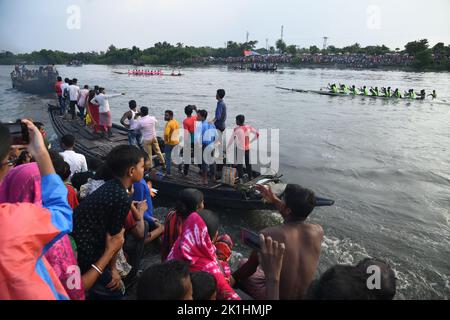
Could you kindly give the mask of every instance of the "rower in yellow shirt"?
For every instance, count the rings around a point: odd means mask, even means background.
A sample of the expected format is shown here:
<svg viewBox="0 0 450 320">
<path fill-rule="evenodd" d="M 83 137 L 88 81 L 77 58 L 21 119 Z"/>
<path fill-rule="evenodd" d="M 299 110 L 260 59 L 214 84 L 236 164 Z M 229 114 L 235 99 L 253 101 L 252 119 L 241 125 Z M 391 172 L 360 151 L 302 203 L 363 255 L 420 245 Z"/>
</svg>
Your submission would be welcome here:
<svg viewBox="0 0 450 320">
<path fill-rule="evenodd" d="M 167 109 L 165 112 L 164 120 L 167 121 L 164 132 L 164 142 L 165 144 L 164 149 L 166 164 L 166 172 L 168 176 L 171 172 L 171 165 L 172 151 L 175 146 L 179 144 L 179 130 L 180 126 L 177 120 L 173 119 L 173 111 Z"/>
</svg>

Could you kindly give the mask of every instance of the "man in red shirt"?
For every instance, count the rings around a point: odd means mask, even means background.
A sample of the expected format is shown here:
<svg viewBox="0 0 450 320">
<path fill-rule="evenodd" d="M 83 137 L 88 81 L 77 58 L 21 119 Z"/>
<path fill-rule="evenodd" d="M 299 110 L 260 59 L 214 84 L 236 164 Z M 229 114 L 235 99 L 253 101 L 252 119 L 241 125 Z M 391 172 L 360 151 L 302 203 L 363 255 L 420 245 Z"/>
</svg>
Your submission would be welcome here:
<svg viewBox="0 0 450 320">
<path fill-rule="evenodd" d="M 259 138 L 259 133 L 256 129 L 249 125 L 245 124 L 245 115 L 237 115 L 236 118 L 236 123 L 237 127 L 235 127 L 231 138 L 227 146 L 227 151 L 232 144 L 234 140 L 236 141 L 237 153 L 237 169 L 239 178 L 243 178 L 244 174 L 242 161 L 242 157 L 244 154 L 245 158 L 246 171 L 249 179 L 252 180 L 253 174 L 252 167 L 250 161 L 250 144 L 254 141 Z M 250 134 L 254 135 L 253 139 L 250 142 Z"/>
<path fill-rule="evenodd" d="M 189 143 L 190 147 L 189 149 L 192 156 L 194 145 L 194 137 L 195 127 L 197 119 L 197 115 L 192 115 L 193 111 L 197 111 L 197 109 L 195 105 L 189 105 L 185 107 L 185 113 L 187 117 L 185 118 L 183 122 L 183 126 L 185 134 L 184 140 L 185 142 L 190 141 Z M 189 162 L 188 164 L 184 164 L 183 172 L 185 176 L 188 175 L 189 167 Z M 185 146 L 189 146 L 186 143 Z M 189 135 L 186 134 L 189 133 Z M 184 148 L 187 149 L 189 148 Z"/>
<path fill-rule="evenodd" d="M 61 116 L 63 113 L 63 104 L 62 106 L 63 100 L 63 95 L 62 91 L 61 86 L 63 83 L 62 79 L 59 75 L 57 78 L 57 82 L 55 84 L 54 88 L 57 95 L 59 104 L 61 111 Z"/>
</svg>

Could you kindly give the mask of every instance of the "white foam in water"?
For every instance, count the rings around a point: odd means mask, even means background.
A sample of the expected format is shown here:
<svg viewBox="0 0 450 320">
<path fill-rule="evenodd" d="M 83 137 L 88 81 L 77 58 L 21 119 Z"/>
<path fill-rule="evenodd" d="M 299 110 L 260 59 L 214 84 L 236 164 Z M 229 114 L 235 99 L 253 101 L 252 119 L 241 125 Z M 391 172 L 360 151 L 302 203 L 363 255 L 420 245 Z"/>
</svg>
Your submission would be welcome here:
<svg viewBox="0 0 450 320">
<path fill-rule="evenodd" d="M 327 256 L 332 261 L 338 264 L 355 264 L 362 259 L 370 257 L 365 248 L 358 244 L 354 243 L 348 238 L 343 239 L 339 239 L 335 237 L 330 237 L 324 236 L 322 243 L 323 254 Z"/>
</svg>

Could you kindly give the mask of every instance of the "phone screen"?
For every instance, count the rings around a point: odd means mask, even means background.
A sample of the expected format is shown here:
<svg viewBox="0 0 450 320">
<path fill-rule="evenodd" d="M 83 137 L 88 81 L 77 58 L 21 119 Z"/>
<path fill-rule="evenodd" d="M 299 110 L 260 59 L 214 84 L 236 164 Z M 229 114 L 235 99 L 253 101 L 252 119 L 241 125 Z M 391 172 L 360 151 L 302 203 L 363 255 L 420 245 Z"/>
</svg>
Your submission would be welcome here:
<svg viewBox="0 0 450 320">
<path fill-rule="evenodd" d="M 255 250 L 260 250 L 260 242 L 259 235 L 256 233 L 244 228 L 241 228 L 241 241 L 246 245 Z"/>
<path fill-rule="evenodd" d="M 26 125 L 22 123 L 15 123 L 11 124 L 7 124 L 7 126 L 12 137 L 12 144 L 15 145 L 25 145 L 29 144 L 29 138 L 28 129 Z"/>
</svg>

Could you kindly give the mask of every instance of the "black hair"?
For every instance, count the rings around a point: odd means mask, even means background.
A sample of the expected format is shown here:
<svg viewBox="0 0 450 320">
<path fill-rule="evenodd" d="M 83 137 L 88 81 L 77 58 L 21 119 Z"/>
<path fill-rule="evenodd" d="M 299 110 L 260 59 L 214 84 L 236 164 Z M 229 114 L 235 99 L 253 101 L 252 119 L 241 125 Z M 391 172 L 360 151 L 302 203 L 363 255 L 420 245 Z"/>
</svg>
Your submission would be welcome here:
<svg viewBox="0 0 450 320">
<path fill-rule="evenodd" d="M 206 119 L 208 115 L 208 112 L 206 110 L 202 109 L 200 110 L 198 110 L 197 113 L 199 115 L 203 118 Z"/>
<path fill-rule="evenodd" d="M 69 85 L 73 85 L 73 80 L 71 80 L 69 79 L 68 83 Z"/>
<path fill-rule="evenodd" d="M 73 84 L 76 84 L 78 80 L 79 79 L 73 78 L 72 81 Z"/>
<path fill-rule="evenodd" d="M 11 146 L 12 142 L 12 137 L 10 133 L 8 128 L 3 124 L 0 123 L 0 161 L 1 161 L 6 158 L 10 151 Z"/>
<path fill-rule="evenodd" d="M 100 160 L 96 158 L 90 158 L 88 159 L 87 160 L 88 168 L 90 171 L 94 171 L 94 172 L 98 170 L 98 168 L 99 168 L 103 165 L 103 161 Z"/>
<path fill-rule="evenodd" d="M 22 165 L 26 163 L 26 159 L 29 154 L 27 150 L 23 150 L 17 158 L 17 160 L 15 164 L 16 167 Z"/>
<path fill-rule="evenodd" d="M 71 179 L 71 183 L 74 188 L 78 190 L 80 190 L 81 186 L 87 183 L 89 178 L 94 179 L 95 179 L 94 173 L 90 171 L 85 171 L 87 172 L 78 172 L 74 174 L 73 175 Z"/>
<path fill-rule="evenodd" d="M 45 126 L 42 122 L 34 122 L 33 124 L 39 129 L 40 129 Z"/>
<path fill-rule="evenodd" d="M 169 114 L 170 117 L 173 117 L 173 111 L 171 110 L 166 110 L 165 113 Z"/>
<path fill-rule="evenodd" d="M 184 110 L 184 111 L 187 116 L 191 116 L 193 112 L 193 110 L 194 110 L 192 105 L 189 105 L 185 107 Z"/>
<path fill-rule="evenodd" d="M 61 155 L 57 152 L 53 150 L 50 150 L 49 153 L 53 166 L 57 175 L 64 181 L 71 175 L 70 166 L 66 163 Z"/>
<path fill-rule="evenodd" d="M 236 116 L 236 121 L 237 125 L 244 125 L 245 121 L 245 116 L 241 114 Z"/>
<path fill-rule="evenodd" d="M 356 266 L 346 265 L 336 265 L 330 268 L 317 280 L 310 284 L 306 297 L 309 300 L 392 300 L 395 295 L 396 287 L 395 280 L 395 276 L 392 270 L 383 262 L 372 259 L 365 259 Z M 369 289 L 367 285 L 367 281 L 371 274 L 366 268 L 371 265 L 376 265 L 380 267 L 382 280 L 380 289 Z"/>
<path fill-rule="evenodd" d="M 219 228 L 219 216 L 216 212 L 209 210 L 203 210 L 198 213 L 205 223 L 207 227 L 209 236 L 210 236 L 212 242 Z"/>
<path fill-rule="evenodd" d="M 223 99 L 225 96 L 225 90 L 223 89 L 218 89 L 217 92 L 217 94 L 220 99 Z"/>
<path fill-rule="evenodd" d="M 102 87 L 99 87 L 98 90 L 100 93 L 104 91 L 106 89 Z"/>
<path fill-rule="evenodd" d="M 290 209 L 294 218 L 301 219 L 306 219 L 313 210 L 316 202 L 316 198 L 314 192 L 308 189 L 302 187 L 296 184 L 287 184 L 286 188 L 283 195 L 286 207 Z"/>
<path fill-rule="evenodd" d="M 73 135 L 67 134 L 61 138 L 62 145 L 63 144 L 65 146 L 69 148 L 72 148 L 74 146 L 75 142 L 75 137 Z"/>
<path fill-rule="evenodd" d="M 65 78 L 64 81 L 65 83 L 69 83 L 70 79 L 69 78 Z"/>
<path fill-rule="evenodd" d="M 147 107 L 143 106 L 140 108 L 140 111 L 141 115 L 146 116 L 147 116 L 149 111 Z"/>
<path fill-rule="evenodd" d="M 131 109 L 135 109 L 137 106 L 137 104 L 135 100 L 130 100 L 129 103 L 129 108 Z"/>
<path fill-rule="evenodd" d="M 94 88 L 94 90 L 99 90 L 100 87 L 97 85 L 95 85 Z"/>
<path fill-rule="evenodd" d="M 62 80 L 61 76 L 58 76 L 57 79 L 57 81 L 62 81 Z"/>
<path fill-rule="evenodd" d="M 99 167 L 94 176 L 94 179 L 97 180 L 102 180 L 106 181 L 110 180 L 114 178 L 114 174 L 109 166 L 105 163 Z"/>
<path fill-rule="evenodd" d="M 137 286 L 137 300 L 181 300 L 186 294 L 186 288 L 183 283 L 183 280 L 190 277 L 189 270 L 189 266 L 187 262 L 180 260 L 171 260 L 164 263 L 153 265 L 151 266 L 142 273 Z"/>
<path fill-rule="evenodd" d="M 126 145 L 119 145 L 111 150 L 106 159 L 106 163 L 113 173 L 118 177 L 123 177 L 126 173 L 129 168 L 138 164 L 144 156 L 142 151 L 138 148 L 134 146 Z"/>
<path fill-rule="evenodd" d="M 367 269 L 372 266 L 376 266 L 380 269 L 381 273 L 380 290 L 371 290 L 376 300 L 392 300 L 396 293 L 396 277 L 394 272 L 387 263 L 381 260 L 374 258 L 366 258 L 359 262 L 356 266 L 360 271 L 368 276 L 372 275 Z"/>
<path fill-rule="evenodd" d="M 201 271 L 190 273 L 193 290 L 193 300 L 210 300 L 212 296 L 217 290 L 217 283 L 215 277 L 209 273 Z"/>
<path fill-rule="evenodd" d="M 89 86 L 88 85 L 84 85 L 84 89 L 89 89 Z"/>
<path fill-rule="evenodd" d="M 186 218 L 193 212 L 195 212 L 200 204 L 204 199 L 203 193 L 196 189 L 190 188 L 181 190 L 178 196 L 176 204 L 175 209 L 178 214 L 184 218 Z"/>
</svg>

